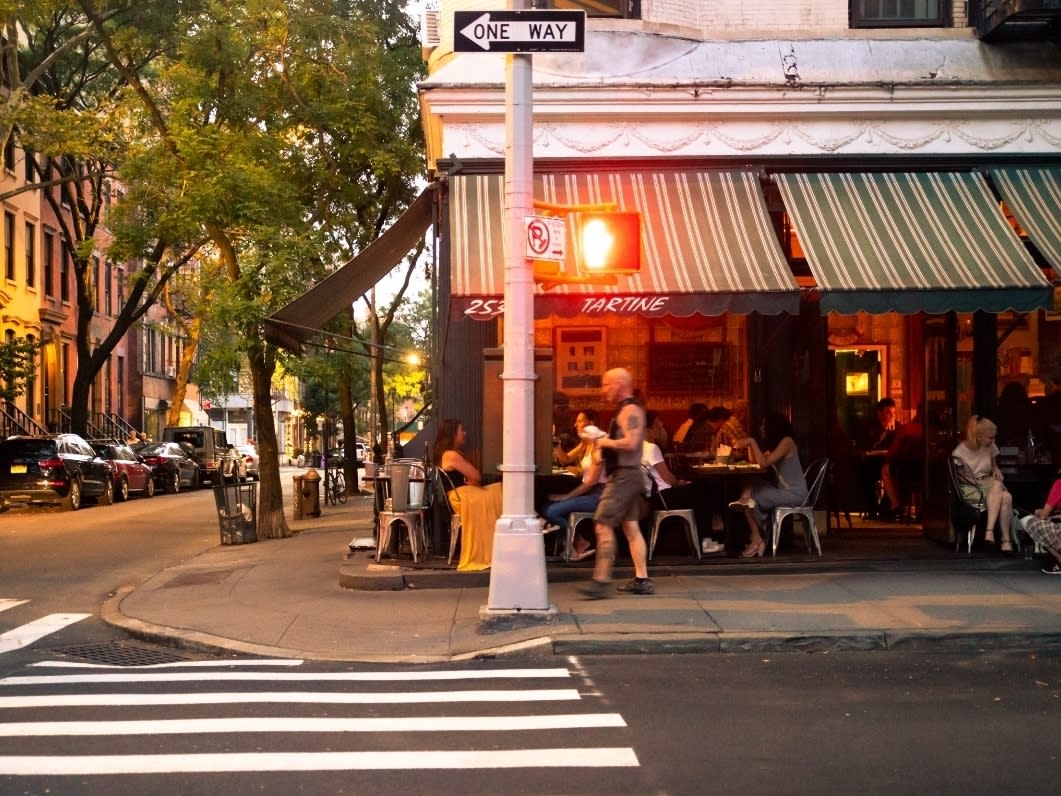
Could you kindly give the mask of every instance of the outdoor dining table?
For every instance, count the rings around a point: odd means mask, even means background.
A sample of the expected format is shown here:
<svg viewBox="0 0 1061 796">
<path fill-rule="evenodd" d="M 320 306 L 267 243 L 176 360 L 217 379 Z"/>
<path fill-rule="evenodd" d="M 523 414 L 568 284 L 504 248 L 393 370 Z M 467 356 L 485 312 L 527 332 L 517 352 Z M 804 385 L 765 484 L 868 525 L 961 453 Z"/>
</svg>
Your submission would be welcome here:
<svg viewBox="0 0 1061 796">
<path fill-rule="evenodd" d="M 771 472 L 771 468 L 745 463 L 726 464 L 706 462 L 699 464 L 691 465 L 685 468 L 686 477 L 692 482 L 704 484 L 709 492 L 721 495 L 721 499 L 725 544 L 727 555 L 736 555 L 739 547 L 734 543 L 735 529 L 732 524 L 734 512 L 729 509 L 728 504 L 739 496 L 741 490 L 748 481 L 766 476 Z M 740 528 L 744 530 L 744 521 L 742 516 Z"/>
</svg>

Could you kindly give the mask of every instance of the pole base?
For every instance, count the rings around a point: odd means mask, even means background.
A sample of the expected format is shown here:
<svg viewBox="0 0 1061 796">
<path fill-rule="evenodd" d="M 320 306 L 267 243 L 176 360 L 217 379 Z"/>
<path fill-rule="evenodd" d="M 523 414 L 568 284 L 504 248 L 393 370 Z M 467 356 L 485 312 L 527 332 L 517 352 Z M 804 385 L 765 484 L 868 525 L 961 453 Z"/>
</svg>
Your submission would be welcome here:
<svg viewBox="0 0 1061 796">
<path fill-rule="evenodd" d="M 504 515 L 497 520 L 493 546 L 488 604 L 483 610 L 492 611 L 527 612 L 531 611 L 546 612 L 551 608 L 548 598 L 543 535 L 541 531 L 541 521 L 536 517 L 513 517 Z"/>
</svg>

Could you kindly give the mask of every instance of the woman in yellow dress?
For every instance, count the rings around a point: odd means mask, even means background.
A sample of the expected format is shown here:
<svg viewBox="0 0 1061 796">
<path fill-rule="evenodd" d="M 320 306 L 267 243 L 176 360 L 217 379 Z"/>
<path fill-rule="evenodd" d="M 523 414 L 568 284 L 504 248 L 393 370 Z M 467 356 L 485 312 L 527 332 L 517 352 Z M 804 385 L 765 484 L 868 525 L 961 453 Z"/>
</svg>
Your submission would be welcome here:
<svg viewBox="0 0 1061 796">
<path fill-rule="evenodd" d="M 475 571 L 488 569 L 491 565 L 493 541 L 496 523 L 502 512 L 502 486 L 499 482 L 482 487 L 482 474 L 461 452 L 467 436 L 463 425 L 458 419 L 446 419 L 441 422 L 432 453 L 432 460 L 436 467 L 445 472 L 452 486 L 446 495 L 454 512 L 461 517 L 461 546 L 458 570 Z"/>
</svg>

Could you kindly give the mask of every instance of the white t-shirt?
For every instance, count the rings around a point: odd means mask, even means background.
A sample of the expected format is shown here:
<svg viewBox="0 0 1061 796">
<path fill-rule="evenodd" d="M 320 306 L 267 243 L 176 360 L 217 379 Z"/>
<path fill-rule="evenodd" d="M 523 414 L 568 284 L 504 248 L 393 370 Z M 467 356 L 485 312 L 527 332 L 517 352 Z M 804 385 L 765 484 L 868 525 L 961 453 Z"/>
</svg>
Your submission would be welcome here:
<svg viewBox="0 0 1061 796">
<path fill-rule="evenodd" d="M 648 472 L 654 480 L 659 491 L 664 491 L 672 486 L 662 478 L 657 469 L 657 465 L 666 461 L 659 446 L 646 440 L 643 444 L 641 463 L 643 467 L 647 468 Z M 651 484 L 646 484 L 646 492 L 650 492 Z"/>
<path fill-rule="evenodd" d="M 583 483 L 588 483 L 590 478 L 591 469 L 593 461 L 593 455 L 594 449 L 590 448 L 579 462 L 583 472 L 582 479 Z M 599 467 L 599 473 L 597 481 L 598 484 L 604 484 L 607 480 L 607 475 L 603 466 Z"/>
</svg>

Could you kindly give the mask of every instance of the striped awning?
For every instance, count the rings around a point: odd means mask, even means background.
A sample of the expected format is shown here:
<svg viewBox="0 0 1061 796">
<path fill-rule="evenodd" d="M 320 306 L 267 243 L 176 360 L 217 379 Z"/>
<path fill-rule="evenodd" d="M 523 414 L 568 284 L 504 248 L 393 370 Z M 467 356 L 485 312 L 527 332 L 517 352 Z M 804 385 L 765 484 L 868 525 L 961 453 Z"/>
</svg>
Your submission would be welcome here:
<svg viewBox="0 0 1061 796">
<path fill-rule="evenodd" d="M 1001 196 L 1040 253 L 1045 257 L 1055 270 L 1061 273 L 1061 167 L 1040 168 L 1008 168 L 991 170 L 990 175 Z"/>
<path fill-rule="evenodd" d="M 882 313 L 886 311 L 940 313 L 951 311 L 1026 311 L 1050 306 L 1050 287 L 1043 274 L 1006 221 L 984 178 L 977 173 L 831 173 L 779 174 L 775 177 L 821 296 L 821 311 Z"/>
<path fill-rule="evenodd" d="M 640 273 L 614 277 L 614 284 L 535 284 L 535 317 L 613 314 L 635 314 L 648 317 L 704 315 L 798 312 L 798 290 L 770 222 L 757 176 L 741 172 L 618 172 L 602 173 L 538 174 L 534 182 L 535 199 L 561 205 L 615 202 L 618 210 L 636 210 L 642 213 L 643 258 Z M 501 311 L 497 298 L 504 295 L 504 188 L 502 175 L 457 175 L 450 178 L 451 290 L 453 312 L 486 319 Z M 574 274 L 574 266 L 568 262 L 563 273 Z M 569 226 L 567 252 L 573 252 Z"/>
</svg>

